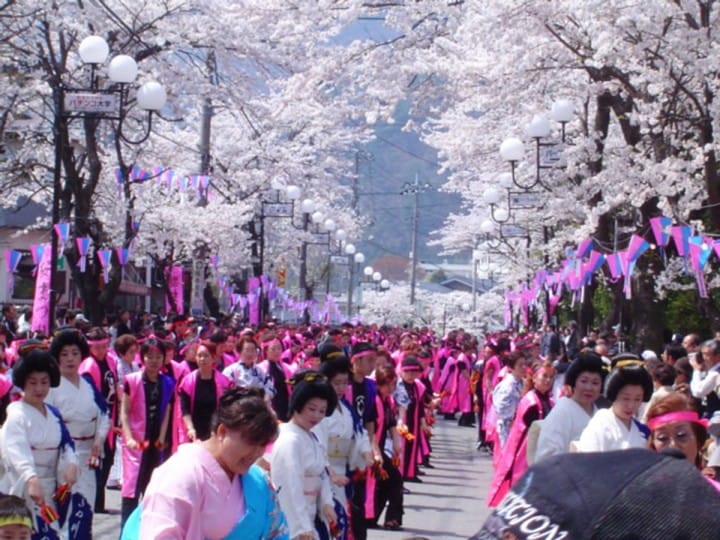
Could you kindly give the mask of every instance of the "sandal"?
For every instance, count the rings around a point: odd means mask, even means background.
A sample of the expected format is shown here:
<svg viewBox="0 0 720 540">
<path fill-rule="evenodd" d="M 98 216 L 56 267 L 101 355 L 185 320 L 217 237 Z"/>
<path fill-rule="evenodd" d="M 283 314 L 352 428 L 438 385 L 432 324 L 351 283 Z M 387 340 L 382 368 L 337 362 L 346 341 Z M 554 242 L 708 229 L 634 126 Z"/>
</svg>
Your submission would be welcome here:
<svg viewBox="0 0 720 540">
<path fill-rule="evenodd" d="M 403 530 L 403 529 L 399 522 L 395 520 L 393 520 L 385 522 L 384 527 L 385 529 L 394 530 Z"/>
</svg>

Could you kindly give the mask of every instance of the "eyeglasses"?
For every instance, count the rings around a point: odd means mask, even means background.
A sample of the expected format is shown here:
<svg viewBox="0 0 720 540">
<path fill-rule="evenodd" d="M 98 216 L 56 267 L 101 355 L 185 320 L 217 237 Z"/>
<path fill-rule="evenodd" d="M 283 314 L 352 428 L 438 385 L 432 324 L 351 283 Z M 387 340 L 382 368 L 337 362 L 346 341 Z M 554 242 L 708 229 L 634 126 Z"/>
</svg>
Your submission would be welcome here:
<svg viewBox="0 0 720 540">
<path fill-rule="evenodd" d="M 672 440 L 679 446 L 684 445 L 691 441 L 694 437 L 693 431 L 679 430 L 672 434 L 666 433 L 657 433 L 653 435 L 653 440 L 656 445 L 665 446 L 669 445 Z"/>
</svg>

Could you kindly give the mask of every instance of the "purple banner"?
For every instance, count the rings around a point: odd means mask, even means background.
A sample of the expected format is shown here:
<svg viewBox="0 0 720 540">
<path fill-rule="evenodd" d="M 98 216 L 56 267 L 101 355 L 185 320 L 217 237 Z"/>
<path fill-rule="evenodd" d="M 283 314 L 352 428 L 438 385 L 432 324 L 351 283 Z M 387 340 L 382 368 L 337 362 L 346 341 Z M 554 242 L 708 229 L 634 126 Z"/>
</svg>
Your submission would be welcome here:
<svg viewBox="0 0 720 540">
<path fill-rule="evenodd" d="M 249 286 L 248 288 L 250 292 L 248 295 L 249 311 L 249 325 L 257 325 L 260 321 L 260 305 L 261 299 L 259 294 L 255 294 L 251 291 L 260 290 L 261 282 L 260 278 L 254 277 L 249 279 Z"/>
<path fill-rule="evenodd" d="M 174 300 L 178 315 L 182 315 L 184 312 L 184 299 L 183 274 L 183 270 L 181 266 L 172 266 L 166 274 L 168 294 L 171 295 Z M 173 309 L 167 297 L 166 300 L 166 313 L 170 313 Z"/>
<path fill-rule="evenodd" d="M 50 245 L 46 245 L 42 251 L 42 256 L 39 263 L 36 278 L 33 307 L 31 326 L 32 332 L 40 332 L 46 335 L 49 335 L 51 280 L 51 252 Z"/>
</svg>

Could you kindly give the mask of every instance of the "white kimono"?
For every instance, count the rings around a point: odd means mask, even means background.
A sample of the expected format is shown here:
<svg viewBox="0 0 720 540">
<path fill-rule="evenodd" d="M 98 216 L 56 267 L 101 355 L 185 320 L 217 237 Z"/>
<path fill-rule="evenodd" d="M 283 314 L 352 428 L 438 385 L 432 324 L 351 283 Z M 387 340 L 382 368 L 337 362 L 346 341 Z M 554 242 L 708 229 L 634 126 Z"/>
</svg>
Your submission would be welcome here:
<svg viewBox="0 0 720 540">
<path fill-rule="evenodd" d="M 576 441 L 580 436 L 592 417 L 574 400 L 568 397 L 563 397 L 556 404 L 542 423 L 538 440 L 535 461 L 539 461 L 550 456 L 569 452 L 571 442 Z"/>
<path fill-rule="evenodd" d="M 53 412 L 46 408 L 45 414 L 22 400 L 10 404 L 7 409 L 7 418 L 0 431 L 0 453 L 5 471 L 0 480 L 0 493 L 15 495 L 26 499 L 28 507 L 37 515 L 39 509 L 27 494 L 27 481 L 36 475 L 41 482 L 46 503 L 53 506 L 53 497 L 68 465 L 73 464 L 77 465 L 77 456 L 69 444 L 62 445 L 61 421 Z"/>
<path fill-rule="evenodd" d="M 319 510 L 325 505 L 333 506 L 333 500 L 329 477 L 326 471 L 327 460 L 323 449 L 315 435 L 290 422 L 280 426 L 280 434 L 273 446 L 269 459 L 272 482 L 276 488 L 281 508 L 285 514 L 290 532 L 290 538 L 294 538 L 302 533 L 313 533 L 314 538 L 318 538 L 314 522 Z"/>
<path fill-rule="evenodd" d="M 346 403 L 340 401 L 330 417 L 324 418 L 322 422 L 313 428 L 313 432 L 317 437 L 327 456 L 327 461 L 334 474 L 342 476 L 347 475 L 347 467 L 351 472 L 358 468 L 362 470 L 366 468 L 362 453 L 371 451 L 370 442 L 367 432 L 360 425 L 356 428 L 351 411 Z M 333 495 L 343 508 L 347 507 L 345 488 L 332 484 Z"/>
<path fill-rule="evenodd" d="M 576 446 L 579 452 L 603 452 L 633 448 L 646 448 L 647 436 L 639 429 L 637 420 L 630 421 L 630 429 L 615 415 L 611 409 L 601 409 L 591 419 L 582 433 Z"/>
<path fill-rule="evenodd" d="M 110 421 L 108 411 L 102 412 L 96 403 L 92 386 L 85 378 L 81 377 L 77 387 L 65 377 L 61 377 L 59 386 L 51 389 L 46 402 L 56 407 L 60 412 L 75 445 L 75 449 L 78 459 L 80 473 L 77 484 L 73 487 L 73 491 L 81 493 L 89 504 L 94 504 L 96 491 L 96 478 L 95 469 L 89 466 L 89 461 L 93 444 L 96 440 L 102 448 L 110 426 Z"/>
</svg>

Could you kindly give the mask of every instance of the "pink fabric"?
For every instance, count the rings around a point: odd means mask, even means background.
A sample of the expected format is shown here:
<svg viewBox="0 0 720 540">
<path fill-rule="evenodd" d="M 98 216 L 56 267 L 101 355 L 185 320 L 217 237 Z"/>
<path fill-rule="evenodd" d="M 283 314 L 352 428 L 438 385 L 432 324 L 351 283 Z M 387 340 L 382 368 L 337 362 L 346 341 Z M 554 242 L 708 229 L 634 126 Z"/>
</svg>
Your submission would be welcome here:
<svg viewBox="0 0 720 540">
<path fill-rule="evenodd" d="M 127 393 L 132 397 L 128 414 L 129 427 L 133 438 L 139 443 L 143 442 L 146 430 L 146 404 L 142 378 L 143 371 L 130 374 L 125 378 L 124 387 Z M 123 476 L 121 493 L 122 497 L 134 498 L 142 454 L 142 449 L 129 449 L 126 444 L 128 442 L 123 439 L 122 443 L 122 476 Z"/>
<path fill-rule="evenodd" d="M 472 366 L 471 362 L 467 356 L 462 352 L 458 357 L 458 365 L 463 362 L 465 365 L 465 370 L 456 370 L 456 396 L 457 406 L 461 413 L 468 413 L 472 412 L 472 397 L 470 387 L 470 378 Z"/>
<path fill-rule="evenodd" d="M 13 386 L 12 381 L 8 377 L 3 374 L 0 374 L 0 398 L 2 398 L 11 390 Z"/>
<path fill-rule="evenodd" d="M 230 532 L 244 514 L 246 506 L 243 493 L 241 476 L 235 475 L 232 481 L 211 454 L 199 443 L 182 445 L 177 454 L 157 469 L 143 499 L 140 538 L 196 539 L 205 538 L 223 538 Z"/>
<path fill-rule="evenodd" d="M 281 361 L 277 363 L 280 365 L 287 380 L 289 381 L 292 377 L 294 373 L 292 367 Z M 264 360 L 256 365 L 267 375 L 269 374 L 269 360 Z"/>
<path fill-rule="evenodd" d="M 482 426 L 486 434 L 486 439 L 488 442 L 495 441 L 496 423 L 497 418 L 492 403 L 492 393 L 500 378 L 501 365 L 499 357 L 493 356 L 485 361 L 483 380 L 483 411 Z M 492 369 L 492 375 L 488 378 L 488 374 Z"/>
<path fill-rule="evenodd" d="M 488 494 L 488 508 L 497 506 L 512 486 L 528 468 L 527 459 L 527 435 L 530 426 L 524 423 L 523 418 L 527 411 L 534 407 L 538 409 L 539 419 L 543 419 L 540 399 L 535 390 L 531 390 L 519 402 L 507 442 L 496 467 L 493 479 Z M 551 397 L 550 405 L 554 404 Z"/>
<path fill-rule="evenodd" d="M 178 389 L 178 396 L 181 390 L 190 397 L 190 404 L 192 410 L 194 408 L 196 385 L 197 381 L 200 376 L 199 370 L 195 370 L 183 378 Z M 180 403 L 180 399 L 176 399 L 174 407 L 176 411 L 175 416 L 179 415 L 180 420 L 175 427 L 178 437 L 178 445 L 190 442 L 188 436 L 187 429 L 182 418 L 182 412 Z M 219 400 L 223 393 L 231 384 L 228 378 L 216 370 L 213 370 L 213 374 L 216 392 L 216 408 L 219 403 Z"/>
<path fill-rule="evenodd" d="M 418 460 L 420 454 L 417 450 L 417 445 L 420 444 L 420 436 L 421 432 L 420 425 L 420 409 L 422 397 L 422 389 L 424 385 L 418 381 L 414 381 L 413 390 L 416 403 L 414 409 L 413 421 L 414 429 L 411 433 L 414 437 L 413 441 L 409 441 L 404 437 L 402 437 L 402 456 L 404 460 L 407 445 L 411 445 L 411 450 L 410 455 L 417 458 L 408 463 L 403 465 L 403 470 L 408 477 L 415 477 Z M 406 427 L 409 423 L 406 417 L 404 420 Z"/>
<path fill-rule="evenodd" d="M 694 411 L 678 411 L 674 412 L 671 412 L 651 418 L 648 422 L 648 426 L 652 431 L 662 426 L 674 423 L 683 422 L 698 423 L 707 429 L 708 423 L 707 419 L 700 419 L 698 413 Z"/>
<path fill-rule="evenodd" d="M 449 352 L 446 347 L 442 347 L 434 351 L 432 363 L 433 368 L 432 377 L 431 381 L 433 390 L 436 394 L 440 392 L 439 383 L 441 375 L 442 370 L 440 368 L 440 359 Z"/>
<path fill-rule="evenodd" d="M 439 409 L 441 413 L 452 414 L 458 409 L 457 396 L 457 369 L 458 359 L 454 356 L 449 356 L 442 371 L 439 381 L 439 386 L 441 398 Z"/>
<path fill-rule="evenodd" d="M 171 435 L 171 450 L 173 454 L 176 451 L 180 443 L 180 434 L 184 426 L 181 410 L 177 398 L 172 410 Z M 176 382 L 176 395 L 185 376 L 192 372 L 186 362 L 178 362 L 171 359 L 170 363 L 165 365 L 165 370 L 171 370 L 173 378 Z"/>
<path fill-rule="evenodd" d="M 115 402 L 110 411 L 110 429 L 107 435 L 108 446 L 112 449 L 115 445 L 115 437 L 116 433 L 113 427 L 118 425 L 118 410 L 120 397 L 118 393 L 119 382 L 117 372 L 117 357 L 115 353 L 111 354 L 109 350 L 105 358 L 109 369 L 113 374 L 116 381 L 116 397 Z M 89 374 L 97 390 L 102 392 L 101 371 L 94 357 L 88 355 L 81 363 L 78 369 L 79 375 Z"/>
</svg>

